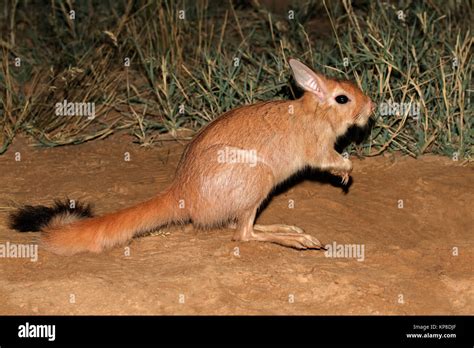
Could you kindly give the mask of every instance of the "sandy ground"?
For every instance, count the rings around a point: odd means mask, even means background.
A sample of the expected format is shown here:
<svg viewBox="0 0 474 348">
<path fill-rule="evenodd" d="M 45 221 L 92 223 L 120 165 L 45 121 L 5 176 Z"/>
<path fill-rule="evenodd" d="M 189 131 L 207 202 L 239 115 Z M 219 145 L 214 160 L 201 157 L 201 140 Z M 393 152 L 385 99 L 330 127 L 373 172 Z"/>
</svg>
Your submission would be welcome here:
<svg viewBox="0 0 474 348">
<path fill-rule="evenodd" d="M 181 227 L 162 230 L 159 234 L 134 239 L 128 247 L 119 247 L 101 255 L 83 254 L 71 257 L 60 257 L 40 249 L 36 263 L 24 258 L 0 258 L 0 314 L 474 314 L 473 167 L 439 157 L 427 156 L 417 160 L 398 156 L 387 156 L 362 160 L 354 159 L 353 183 L 347 193 L 325 177 L 310 174 L 276 194 L 258 219 L 259 223 L 282 223 L 298 225 L 328 245 L 356 245 L 364 250 L 363 257 L 329 257 L 322 251 L 299 251 L 263 242 L 239 243 L 231 241 L 232 230 L 197 231 Z M 53 199 L 68 197 L 93 202 L 97 213 L 105 213 L 143 201 L 162 189 L 170 182 L 183 146 L 175 142 L 146 149 L 133 144 L 124 134 L 82 145 L 50 149 L 29 147 L 24 140 L 18 139 L 0 159 L 0 244 L 12 243 L 23 244 L 37 242 L 38 233 L 14 233 L 7 226 L 7 217 L 14 204 L 50 204 Z M 130 161 L 124 161 L 125 151 L 130 153 Z M 15 152 L 20 152 L 21 161 L 15 161 Z"/>
</svg>

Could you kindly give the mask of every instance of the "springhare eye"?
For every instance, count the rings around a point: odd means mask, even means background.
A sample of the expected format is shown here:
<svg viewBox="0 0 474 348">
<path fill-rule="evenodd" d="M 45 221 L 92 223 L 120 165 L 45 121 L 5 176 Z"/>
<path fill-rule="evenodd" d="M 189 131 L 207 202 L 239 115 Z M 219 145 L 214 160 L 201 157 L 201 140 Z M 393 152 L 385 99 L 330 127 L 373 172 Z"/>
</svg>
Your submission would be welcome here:
<svg viewBox="0 0 474 348">
<path fill-rule="evenodd" d="M 336 102 L 340 104 L 346 104 L 349 100 L 349 98 L 345 95 L 339 95 L 335 97 Z"/>
</svg>

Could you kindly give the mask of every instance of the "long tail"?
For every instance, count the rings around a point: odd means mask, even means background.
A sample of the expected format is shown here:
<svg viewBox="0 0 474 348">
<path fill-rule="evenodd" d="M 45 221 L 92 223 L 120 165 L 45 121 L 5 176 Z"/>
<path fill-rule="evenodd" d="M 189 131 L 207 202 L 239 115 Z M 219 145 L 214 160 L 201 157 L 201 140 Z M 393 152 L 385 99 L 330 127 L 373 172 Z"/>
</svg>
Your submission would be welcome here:
<svg viewBox="0 0 474 348">
<path fill-rule="evenodd" d="M 41 240 L 44 247 L 55 253 L 63 255 L 70 255 L 82 252 L 93 252 L 98 253 L 117 245 L 123 244 L 129 240 L 135 235 L 183 219 L 183 214 L 174 200 L 172 191 L 166 191 L 153 199 L 117 212 L 98 217 L 86 218 L 91 216 L 90 206 L 78 206 L 74 209 L 69 209 L 63 204 L 57 202 L 54 208 L 28 206 L 11 215 L 11 227 L 24 232 L 26 226 L 32 231 L 40 229 L 42 233 Z M 35 217 L 39 219 L 38 224 L 44 224 L 39 228 L 33 226 L 31 222 Z"/>
</svg>

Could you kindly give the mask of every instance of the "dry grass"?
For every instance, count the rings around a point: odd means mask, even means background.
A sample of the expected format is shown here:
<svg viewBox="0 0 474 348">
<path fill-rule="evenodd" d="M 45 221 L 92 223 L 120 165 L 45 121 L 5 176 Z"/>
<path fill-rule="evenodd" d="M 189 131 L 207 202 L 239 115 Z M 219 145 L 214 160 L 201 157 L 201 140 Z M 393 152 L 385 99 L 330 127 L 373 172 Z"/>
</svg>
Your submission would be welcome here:
<svg viewBox="0 0 474 348">
<path fill-rule="evenodd" d="M 158 135 L 165 133 L 176 136 L 180 130 L 197 130 L 222 112 L 240 105 L 268 99 L 293 98 L 298 92 L 291 83 L 287 62 L 288 57 L 298 57 L 322 72 L 336 77 L 353 79 L 379 103 L 418 103 L 421 113 L 416 117 L 405 110 L 386 115 L 378 113 L 376 123 L 368 139 L 360 145 L 353 145 L 347 149 L 369 157 L 387 151 L 399 151 L 414 156 L 430 152 L 469 158 L 472 152 L 472 108 L 470 104 L 472 66 L 470 22 L 466 13 L 472 13 L 471 3 L 455 1 L 404 2 L 405 6 L 398 9 L 393 3 L 334 1 L 296 1 L 287 8 L 280 2 L 274 12 L 269 11 L 271 1 L 231 2 L 225 3 L 210 0 L 192 1 L 127 1 L 107 3 L 51 0 L 47 5 L 39 6 L 24 0 L 9 0 L 0 12 L 2 60 L 0 74 L 1 153 L 5 152 L 15 135 L 21 132 L 29 135 L 42 145 L 55 146 L 79 143 L 107 136 L 120 129 L 127 129 L 143 145 L 150 145 Z M 95 118 L 56 116 L 54 105 L 64 100 L 95 103 Z M 294 19 L 289 19 L 288 9 L 294 10 Z M 405 19 L 399 19 L 398 10 L 404 11 Z M 18 56 L 22 60 L 19 68 L 14 63 Z M 75 11 L 75 18 L 71 19 L 71 10 Z"/>
</svg>

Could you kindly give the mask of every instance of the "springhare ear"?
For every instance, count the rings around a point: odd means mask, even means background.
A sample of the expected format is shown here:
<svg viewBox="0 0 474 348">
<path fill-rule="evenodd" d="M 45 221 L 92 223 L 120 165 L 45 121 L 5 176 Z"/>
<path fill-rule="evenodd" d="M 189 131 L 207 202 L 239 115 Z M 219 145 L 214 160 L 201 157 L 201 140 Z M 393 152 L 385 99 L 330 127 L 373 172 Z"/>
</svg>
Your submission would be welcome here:
<svg viewBox="0 0 474 348">
<path fill-rule="evenodd" d="M 327 98 L 327 87 L 324 81 L 324 79 L 317 74 L 308 67 L 295 59 L 290 59 L 289 64 L 291 68 L 296 81 L 300 87 L 301 87 L 306 91 L 310 92 L 314 94 L 322 101 Z"/>
</svg>

